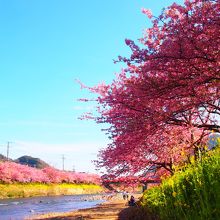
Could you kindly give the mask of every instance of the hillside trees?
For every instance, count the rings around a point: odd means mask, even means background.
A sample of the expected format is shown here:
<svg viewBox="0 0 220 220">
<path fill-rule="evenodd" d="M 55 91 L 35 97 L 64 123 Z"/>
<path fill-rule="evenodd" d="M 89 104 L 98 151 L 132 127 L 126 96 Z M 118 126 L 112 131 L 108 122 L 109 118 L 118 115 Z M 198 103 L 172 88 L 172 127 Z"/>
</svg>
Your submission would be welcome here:
<svg viewBox="0 0 220 220">
<path fill-rule="evenodd" d="M 84 173 L 80 173 L 68 171 L 62 171 L 48 166 L 43 169 L 39 169 L 31 167 L 24 165 L 18 164 L 14 162 L 4 161 L 6 162 L 0 162 L 0 183 L 13 183 L 17 182 L 22 183 L 49 183 L 47 184 L 54 183 L 75 183 L 80 184 L 78 183 L 95 184 L 100 184 L 100 178 L 98 175 L 94 174 Z"/>
<path fill-rule="evenodd" d="M 163 170 L 172 173 L 173 165 L 193 154 L 197 155 L 200 145 L 204 145 L 205 139 L 211 130 L 219 130 L 220 104 L 220 20 L 220 2 L 216 0 L 185 0 L 184 5 L 173 4 L 169 7 L 158 17 L 154 17 L 149 10 L 143 8 L 143 12 L 152 20 L 152 27 L 145 30 L 144 35 L 137 44 L 131 40 L 125 40 L 132 52 L 129 58 L 119 56 L 118 62 L 126 63 L 126 67 L 110 85 L 101 85 L 89 89 L 98 94 L 98 109 L 100 116 L 96 117 L 97 123 L 107 123 L 111 126 L 106 130 L 112 141 L 107 148 L 102 150 L 99 155 L 98 166 L 107 168 L 112 176 L 137 174 L 144 175 L 149 167 L 164 168 Z"/>
</svg>

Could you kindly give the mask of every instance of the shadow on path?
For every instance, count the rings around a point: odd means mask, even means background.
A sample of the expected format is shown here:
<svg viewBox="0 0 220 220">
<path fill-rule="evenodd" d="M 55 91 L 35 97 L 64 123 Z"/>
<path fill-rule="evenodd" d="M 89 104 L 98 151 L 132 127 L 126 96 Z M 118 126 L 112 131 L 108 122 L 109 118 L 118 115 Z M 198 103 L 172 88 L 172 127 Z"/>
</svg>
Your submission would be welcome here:
<svg viewBox="0 0 220 220">
<path fill-rule="evenodd" d="M 121 212 L 122 209 L 124 209 L 124 205 L 121 204 L 123 203 L 119 203 L 114 204 L 103 204 L 99 206 L 92 208 L 81 210 L 79 210 L 75 212 L 67 214 L 65 214 L 62 216 L 51 217 L 37 218 L 35 219 L 42 220 L 91 220 L 89 219 L 98 220 L 114 220 L 118 219 L 118 213 Z"/>
<path fill-rule="evenodd" d="M 151 216 L 144 211 L 141 207 L 137 206 L 132 206 L 134 207 L 128 207 L 120 211 L 118 216 L 118 220 L 158 220 L 158 218 L 156 218 L 152 216 Z"/>
</svg>

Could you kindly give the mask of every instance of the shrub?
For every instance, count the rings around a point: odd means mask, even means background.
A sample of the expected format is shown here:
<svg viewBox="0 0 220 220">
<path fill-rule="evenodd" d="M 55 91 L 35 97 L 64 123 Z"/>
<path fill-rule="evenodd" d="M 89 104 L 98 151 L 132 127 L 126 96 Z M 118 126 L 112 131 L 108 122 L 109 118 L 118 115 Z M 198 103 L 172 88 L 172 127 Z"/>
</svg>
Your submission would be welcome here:
<svg viewBox="0 0 220 220">
<path fill-rule="evenodd" d="M 155 212 L 160 219 L 185 219 L 189 220 L 204 219 L 219 219 L 220 213 L 220 178 L 219 180 L 220 172 L 220 149 L 218 148 L 213 151 L 207 152 L 205 156 L 201 160 L 189 165 L 183 170 L 178 171 L 171 177 L 167 179 L 163 180 L 161 185 L 148 190 L 144 194 L 142 201 L 142 205 L 151 212 L 155 214 Z"/>
</svg>

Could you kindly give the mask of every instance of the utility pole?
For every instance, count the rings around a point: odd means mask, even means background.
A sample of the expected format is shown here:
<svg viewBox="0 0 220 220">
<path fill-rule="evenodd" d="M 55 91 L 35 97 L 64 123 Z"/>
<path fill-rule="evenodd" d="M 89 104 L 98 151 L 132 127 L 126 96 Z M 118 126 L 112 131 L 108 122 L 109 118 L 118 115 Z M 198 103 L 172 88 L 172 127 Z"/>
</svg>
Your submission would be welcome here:
<svg viewBox="0 0 220 220">
<path fill-rule="evenodd" d="M 63 156 L 65 155 L 62 155 L 62 162 L 63 172 L 64 170 L 64 160 L 67 159 Z"/>
<path fill-rule="evenodd" d="M 8 162 L 9 159 L 9 153 L 10 143 L 13 143 L 8 141 L 7 144 L 7 157 L 6 155 L 7 159 Z"/>
</svg>

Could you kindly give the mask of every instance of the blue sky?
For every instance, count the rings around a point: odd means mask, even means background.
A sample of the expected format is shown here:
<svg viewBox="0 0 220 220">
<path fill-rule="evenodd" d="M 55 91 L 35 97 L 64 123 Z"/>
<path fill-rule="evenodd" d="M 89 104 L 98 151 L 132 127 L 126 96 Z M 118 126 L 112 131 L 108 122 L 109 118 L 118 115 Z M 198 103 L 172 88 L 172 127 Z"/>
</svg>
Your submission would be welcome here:
<svg viewBox="0 0 220 220">
<path fill-rule="evenodd" d="M 128 55 L 129 51 L 124 42 L 125 37 L 135 40 L 141 37 L 144 29 L 150 26 L 148 19 L 141 12 L 141 8 L 151 8 L 154 14 L 158 15 L 162 8 L 171 4 L 174 0 L 151 0 L 113 0 L 109 1 L 95 0 L 12 0 L 8 1 L 0 0 L 0 136 L 0 153 L 5 155 L 7 142 L 11 140 L 9 156 L 14 159 L 25 154 L 40 158 L 58 168 L 62 169 L 62 155 L 65 154 L 65 168 L 70 170 L 74 167 L 76 171 L 95 172 L 95 168 L 91 161 L 95 159 L 99 149 L 105 147 L 109 140 L 101 130 L 101 126 L 91 121 L 82 121 L 77 119 L 81 114 L 93 109 L 93 103 L 79 103 L 77 99 L 90 96 L 89 92 L 81 89 L 74 79 L 78 79 L 88 86 L 93 86 L 103 81 L 110 82 L 121 68 L 120 64 L 113 64 L 113 60 L 119 55 Z M 175 2 L 183 3 L 180 0 Z"/>
</svg>

